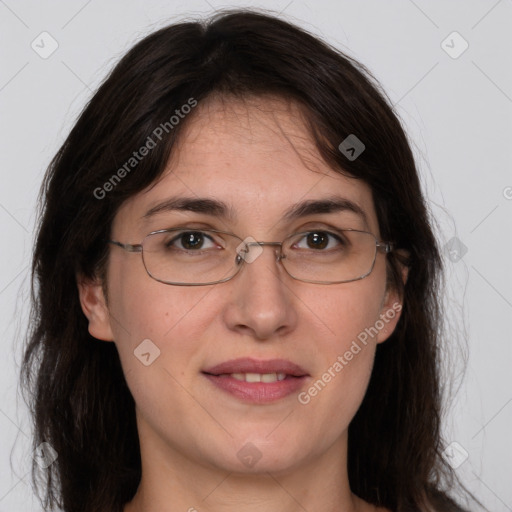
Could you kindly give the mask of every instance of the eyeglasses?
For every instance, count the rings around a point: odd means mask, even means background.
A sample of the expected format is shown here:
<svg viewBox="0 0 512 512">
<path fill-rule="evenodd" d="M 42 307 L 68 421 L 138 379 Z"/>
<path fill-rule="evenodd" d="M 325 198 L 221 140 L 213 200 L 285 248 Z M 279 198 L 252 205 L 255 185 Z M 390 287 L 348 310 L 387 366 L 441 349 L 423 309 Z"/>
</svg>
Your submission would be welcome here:
<svg viewBox="0 0 512 512">
<path fill-rule="evenodd" d="M 126 244 L 113 240 L 107 241 L 128 251 L 142 253 L 143 264 L 150 277 L 165 284 L 181 286 L 193 286 L 210 285 L 228 281 L 240 272 L 245 263 L 252 263 L 263 251 L 263 246 L 274 246 L 276 250 L 276 259 L 293 279 L 309 283 L 324 284 L 345 283 L 365 278 L 372 272 L 378 251 L 389 254 L 394 248 L 392 243 L 380 241 L 371 233 L 354 229 L 328 230 L 318 229 L 290 234 L 281 242 L 261 242 L 249 237 L 244 240 L 232 233 L 211 229 L 172 228 L 155 231 L 148 234 L 140 244 Z"/>
</svg>

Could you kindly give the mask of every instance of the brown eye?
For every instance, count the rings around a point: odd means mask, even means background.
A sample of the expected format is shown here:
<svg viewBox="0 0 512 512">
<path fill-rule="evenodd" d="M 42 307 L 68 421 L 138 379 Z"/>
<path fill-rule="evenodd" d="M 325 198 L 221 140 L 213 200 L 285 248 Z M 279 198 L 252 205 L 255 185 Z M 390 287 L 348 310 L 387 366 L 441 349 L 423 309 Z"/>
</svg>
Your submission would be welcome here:
<svg viewBox="0 0 512 512">
<path fill-rule="evenodd" d="M 214 248 L 214 243 L 211 237 L 207 233 L 199 231 L 183 231 L 165 243 L 166 247 L 171 249 L 175 249 L 187 251 L 196 251 Z"/>
<path fill-rule="evenodd" d="M 307 251 L 311 254 L 316 252 L 321 253 L 331 252 L 337 250 L 345 250 L 350 245 L 348 241 L 341 233 L 337 234 L 327 231 L 312 231 L 299 234 L 292 246 L 295 249 L 302 251 Z"/>
<path fill-rule="evenodd" d="M 307 235 L 306 239 L 308 247 L 314 249 L 323 249 L 328 246 L 329 242 L 329 234 L 322 232 L 312 232 Z"/>
<path fill-rule="evenodd" d="M 183 248 L 188 250 L 199 249 L 203 246 L 205 240 L 204 234 L 199 232 L 185 232 L 180 237 L 180 242 Z"/>
</svg>

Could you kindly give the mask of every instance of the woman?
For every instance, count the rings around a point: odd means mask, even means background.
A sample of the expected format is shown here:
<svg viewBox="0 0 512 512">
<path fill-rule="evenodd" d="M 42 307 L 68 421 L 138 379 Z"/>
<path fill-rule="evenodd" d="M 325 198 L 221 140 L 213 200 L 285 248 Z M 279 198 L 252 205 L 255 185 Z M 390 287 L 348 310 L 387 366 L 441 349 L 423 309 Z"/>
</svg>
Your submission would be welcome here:
<svg viewBox="0 0 512 512">
<path fill-rule="evenodd" d="M 440 421 L 441 397 L 438 370 L 440 257 L 423 198 L 413 157 L 402 127 L 369 73 L 359 64 L 300 29 L 274 17 L 251 12 L 229 12 L 202 23 L 182 23 L 166 27 L 142 40 L 123 58 L 90 101 L 49 168 L 42 191 L 42 212 L 33 262 L 34 293 L 32 333 L 25 353 L 23 380 L 31 394 L 38 451 L 35 472 L 44 471 L 46 510 L 58 505 L 66 511 L 319 510 L 356 512 L 463 511 L 448 495 L 457 479 L 441 455 Z"/>
</svg>

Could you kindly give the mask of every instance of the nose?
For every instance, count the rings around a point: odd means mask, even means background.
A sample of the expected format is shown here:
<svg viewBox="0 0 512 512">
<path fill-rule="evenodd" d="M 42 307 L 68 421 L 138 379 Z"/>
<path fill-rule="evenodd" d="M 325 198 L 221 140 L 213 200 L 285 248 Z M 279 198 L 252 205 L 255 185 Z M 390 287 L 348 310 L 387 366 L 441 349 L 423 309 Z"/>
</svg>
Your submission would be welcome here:
<svg viewBox="0 0 512 512">
<path fill-rule="evenodd" d="M 248 335 L 259 340 L 266 340 L 277 336 L 281 336 L 293 330 L 297 322 L 296 299 L 290 288 L 290 278 L 279 261 L 280 249 L 278 243 L 252 243 L 247 245 L 247 252 L 243 254 L 245 262 L 239 274 L 228 283 L 230 290 L 229 298 L 224 309 L 224 322 L 229 329 Z"/>
</svg>

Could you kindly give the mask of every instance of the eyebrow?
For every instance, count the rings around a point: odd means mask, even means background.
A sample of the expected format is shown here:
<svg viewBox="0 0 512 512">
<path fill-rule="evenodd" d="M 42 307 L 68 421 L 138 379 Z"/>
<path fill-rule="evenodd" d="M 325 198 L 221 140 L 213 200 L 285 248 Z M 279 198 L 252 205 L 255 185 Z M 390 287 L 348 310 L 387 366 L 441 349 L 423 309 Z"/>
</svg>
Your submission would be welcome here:
<svg viewBox="0 0 512 512">
<path fill-rule="evenodd" d="M 234 213 L 223 201 L 206 198 L 172 197 L 171 197 L 149 209 L 142 217 L 143 220 L 147 220 L 152 217 L 162 212 L 179 211 L 185 211 L 205 214 L 230 219 L 234 218 Z"/>
<path fill-rule="evenodd" d="M 233 210 L 224 202 L 216 199 L 204 198 L 180 197 L 172 197 L 152 207 L 141 217 L 145 221 L 162 212 L 179 211 L 183 211 L 201 213 L 212 216 L 219 217 L 229 220 L 233 220 L 236 216 Z M 368 225 L 368 220 L 365 211 L 356 203 L 346 198 L 335 196 L 323 199 L 305 200 L 293 205 L 285 211 L 283 219 L 289 221 L 316 214 L 325 214 L 345 211 L 349 211 L 361 217 L 365 224 Z"/>
<path fill-rule="evenodd" d="M 310 200 L 306 200 L 296 204 L 291 207 L 285 212 L 284 217 L 285 220 L 293 220 L 310 215 L 317 214 L 335 213 L 345 211 L 349 211 L 361 217 L 365 224 L 368 225 L 368 220 L 365 211 L 356 203 L 346 198 L 336 196 L 324 199 Z"/>
</svg>

